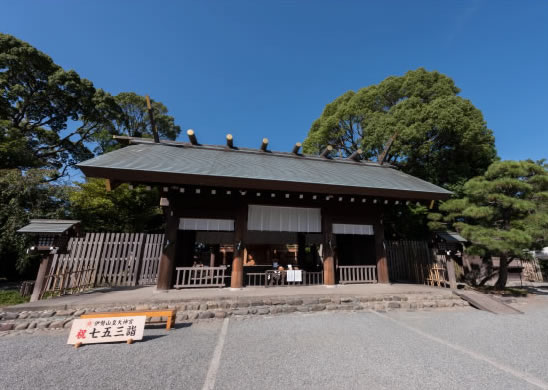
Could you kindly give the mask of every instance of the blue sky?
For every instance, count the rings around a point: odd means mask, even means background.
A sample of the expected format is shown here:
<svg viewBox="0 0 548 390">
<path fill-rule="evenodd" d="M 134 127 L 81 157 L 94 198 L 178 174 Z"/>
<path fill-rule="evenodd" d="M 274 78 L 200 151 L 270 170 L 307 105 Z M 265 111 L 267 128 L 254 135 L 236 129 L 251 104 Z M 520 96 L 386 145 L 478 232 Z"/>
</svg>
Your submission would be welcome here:
<svg viewBox="0 0 548 390">
<path fill-rule="evenodd" d="M 165 104 L 184 130 L 194 128 L 201 143 L 223 143 L 225 134 L 231 132 L 239 146 L 258 147 L 263 137 L 269 137 L 272 150 L 289 150 L 294 143 L 305 138 L 311 124 L 320 114 L 325 105 L 344 92 L 377 83 L 391 75 L 399 75 L 420 66 L 449 75 L 462 90 L 461 96 L 470 99 L 483 113 L 488 125 L 495 133 L 498 152 L 502 159 L 548 158 L 548 0 L 505 1 L 501 0 L 481 1 L 271 1 L 27 1 L 21 0 L 3 3 L 0 18 L 0 31 L 18 36 L 48 54 L 65 69 L 73 69 L 113 95 L 126 90 L 148 95 Z"/>
</svg>

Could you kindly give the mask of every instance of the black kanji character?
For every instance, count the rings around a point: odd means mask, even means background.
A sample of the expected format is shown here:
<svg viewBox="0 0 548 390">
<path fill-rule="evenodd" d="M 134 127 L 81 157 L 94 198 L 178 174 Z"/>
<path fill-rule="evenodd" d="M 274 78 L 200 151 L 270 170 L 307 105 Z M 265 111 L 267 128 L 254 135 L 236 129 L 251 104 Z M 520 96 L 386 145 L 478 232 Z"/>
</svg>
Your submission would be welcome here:
<svg viewBox="0 0 548 390">
<path fill-rule="evenodd" d="M 95 329 L 97 328 L 92 328 L 94 329 L 90 332 L 88 333 L 93 337 L 91 338 L 96 338 L 98 337 L 94 335 L 101 332 Z"/>
<path fill-rule="evenodd" d="M 126 336 L 135 336 L 136 332 L 136 326 L 128 326 L 127 329 Z"/>
<path fill-rule="evenodd" d="M 118 326 L 117 329 L 116 334 L 113 336 L 123 336 L 123 331 L 124 327 L 122 326 Z"/>
<path fill-rule="evenodd" d="M 104 330 L 104 332 L 102 336 L 100 337 L 111 337 L 110 328 L 111 327 L 106 327 Z"/>
</svg>

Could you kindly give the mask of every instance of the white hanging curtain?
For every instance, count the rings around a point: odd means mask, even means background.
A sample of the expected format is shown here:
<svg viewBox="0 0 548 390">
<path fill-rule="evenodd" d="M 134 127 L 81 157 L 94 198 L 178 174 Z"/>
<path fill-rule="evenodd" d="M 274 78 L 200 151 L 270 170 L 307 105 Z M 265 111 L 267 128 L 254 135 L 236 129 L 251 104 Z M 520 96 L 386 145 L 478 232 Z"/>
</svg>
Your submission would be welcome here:
<svg viewBox="0 0 548 390">
<path fill-rule="evenodd" d="M 339 224 L 333 223 L 333 234 L 342 234 L 363 235 L 374 235 L 374 230 L 372 225 L 350 224 Z"/>
<path fill-rule="evenodd" d="M 228 219 L 217 219 L 195 218 L 181 218 L 179 225 L 179 230 L 185 230 L 208 231 L 234 231 L 234 220 Z"/>
<path fill-rule="evenodd" d="M 321 232 L 321 210 L 317 208 L 279 207 L 275 206 L 249 205 L 248 210 L 248 230 L 263 231 L 292 232 L 317 233 Z"/>
</svg>

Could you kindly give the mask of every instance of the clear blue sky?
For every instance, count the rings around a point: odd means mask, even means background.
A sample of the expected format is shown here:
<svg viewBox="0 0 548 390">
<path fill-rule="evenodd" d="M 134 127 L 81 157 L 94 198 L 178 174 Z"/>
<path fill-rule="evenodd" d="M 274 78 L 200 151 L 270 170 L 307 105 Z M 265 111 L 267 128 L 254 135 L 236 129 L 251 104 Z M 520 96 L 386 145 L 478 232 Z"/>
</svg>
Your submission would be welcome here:
<svg viewBox="0 0 548 390">
<path fill-rule="evenodd" d="M 257 148 L 263 136 L 270 138 L 272 150 L 289 150 L 294 143 L 304 139 L 312 122 L 320 115 L 324 106 L 342 93 L 376 83 L 391 75 L 399 75 L 420 66 L 449 75 L 462 90 L 461 94 L 482 110 L 489 127 L 494 130 L 499 154 L 503 159 L 548 158 L 548 0 L 438 1 L 256 1 L 20 1 L 3 2 L 0 18 L 0 30 L 23 39 L 48 54 L 65 69 L 73 69 L 113 95 L 126 90 L 149 95 L 165 104 L 184 130 L 194 128 L 201 143 L 223 143 L 227 131 L 235 135 L 235 144 Z"/>
</svg>

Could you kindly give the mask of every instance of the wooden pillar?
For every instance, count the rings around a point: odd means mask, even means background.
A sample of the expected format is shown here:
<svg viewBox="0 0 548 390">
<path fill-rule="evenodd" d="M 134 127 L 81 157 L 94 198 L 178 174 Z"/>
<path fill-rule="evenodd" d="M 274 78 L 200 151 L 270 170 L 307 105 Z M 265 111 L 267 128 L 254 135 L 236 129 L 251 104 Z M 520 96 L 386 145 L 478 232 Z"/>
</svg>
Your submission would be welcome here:
<svg viewBox="0 0 548 390">
<path fill-rule="evenodd" d="M 335 244 L 334 240 L 334 236 L 332 233 L 332 221 L 330 216 L 328 213 L 324 212 L 322 216 L 323 244 L 323 263 L 324 281 L 324 285 L 331 286 L 335 285 L 335 275 L 334 254 L 333 247 Z"/>
<path fill-rule="evenodd" d="M 210 267 L 215 267 L 215 260 L 216 256 L 215 255 L 215 250 L 214 252 L 213 247 L 211 247 L 210 258 Z"/>
<path fill-rule="evenodd" d="M 375 243 L 376 252 L 377 272 L 377 279 L 379 283 L 389 283 L 389 277 L 387 260 L 385 247 L 384 244 L 384 227 L 380 218 L 379 222 L 374 225 Z"/>
<path fill-rule="evenodd" d="M 165 242 L 160 261 L 158 275 L 157 290 L 168 290 L 172 288 L 175 263 L 175 253 L 179 220 L 176 216 L 172 215 L 173 212 L 171 207 L 167 207 L 165 212 L 166 222 Z"/>
<path fill-rule="evenodd" d="M 455 269 L 453 256 L 454 255 L 450 254 L 446 256 L 447 274 L 448 274 L 449 284 L 451 289 L 456 289 L 457 287 Z"/>
<path fill-rule="evenodd" d="M 247 228 L 247 206 L 239 208 L 235 222 L 235 240 L 232 265 L 231 282 L 231 288 L 243 288 L 243 265 L 245 245 L 244 241 L 245 237 L 245 232 Z"/>
<path fill-rule="evenodd" d="M 298 233 L 297 238 L 297 242 L 298 244 L 296 256 L 297 264 L 302 268 L 306 261 L 306 237 L 304 233 Z"/>
<path fill-rule="evenodd" d="M 48 254 L 42 258 L 37 275 L 30 300 L 32 302 L 38 301 L 47 281 L 47 276 L 49 272 L 53 258 L 53 254 Z"/>
</svg>

